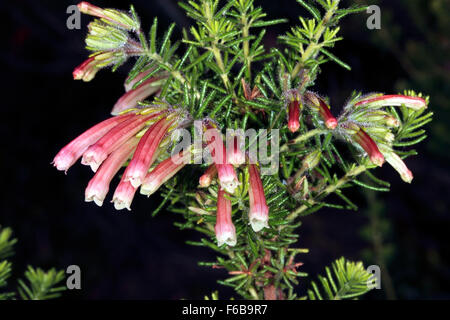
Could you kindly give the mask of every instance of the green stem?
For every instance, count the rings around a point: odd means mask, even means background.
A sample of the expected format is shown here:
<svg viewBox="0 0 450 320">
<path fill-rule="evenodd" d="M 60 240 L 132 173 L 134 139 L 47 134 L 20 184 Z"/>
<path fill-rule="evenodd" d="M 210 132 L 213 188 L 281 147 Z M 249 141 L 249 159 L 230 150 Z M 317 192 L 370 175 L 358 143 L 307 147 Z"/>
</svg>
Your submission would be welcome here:
<svg viewBox="0 0 450 320">
<path fill-rule="evenodd" d="M 205 10 L 205 14 L 209 27 L 209 36 L 214 39 L 211 43 L 211 47 L 209 48 L 213 53 L 215 59 L 219 69 L 221 72 L 220 76 L 223 82 L 226 89 L 230 92 L 232 91 L 230 82 L 223 62 L 222 55 L 220 51 L 217 47 L 218 40 L 216 32 L 212 32 L 214 29 L 214 20 L 213 13 L 210 6 L 210 3 L 204 1 Z M 237 95 L 233 92 L 232 92 L 235 99 Z"/>
<path fill-rule="evenodd" d="M 337 190 L 343 185 L 356 176 L 362 173 L 367 169 L 366 165 L 359 165 L 348 172 L 334 184 L 330 185 L 318 194 L 313 199 L 309 201 L 312 206 L 316 201 L 321 200 L 327 196 L 331 193 L 335 192 Z M 287 217 L 287 220 L 292 220 L 296 219 L 299 215 L 308 209 L 310 207 L 303 205 L 298 208 L 290 213 Z"/>
<path fill-rule="evenodd" d="M 280 152 L 284 152 L 288 150 L 289 149 L 289 145 L 297 144 L 301 142 L 305 141 L 317 135 L 319 135 L 324 134 L 328 132 L 328 130 L 325 130 L 316 128 L 307 132 L 304 134 L 300 135 L 294 139 L 286 143 L 280 148 Z"/>
<path fill-rule="evenodd" d="M 315 33 L 310 43 L 306 49 L 303 53 L 299 61 L 294 68 L 291 74 L 291 77 L 294 78 L 298 75 L 301 70 L 305 65 L 306 61 L 312 56 L 316 56 L 321 46 L 318 42 L 321 37 L 326 29 L 328 23 L 331 19 L 337 9 L 340 0 L 336 0 L 319 23 L 316 28 Z"/>
<path fill-rule="evenodd" d="M 251 58 L 249 55 L 249 41 L 244 39 L 243 43 L 243 47 L 244 59 L 245 63 L 247 66 L 247 77 L 250 81 L 251 77 Z M 249 27 L 247 17 L 244 12 L 243 14 L 242 12 L 241 22 L 243 26 L 242 29 L 242 33 L 244 38 L 247 38 L 249 35 Z"/>
</svg>

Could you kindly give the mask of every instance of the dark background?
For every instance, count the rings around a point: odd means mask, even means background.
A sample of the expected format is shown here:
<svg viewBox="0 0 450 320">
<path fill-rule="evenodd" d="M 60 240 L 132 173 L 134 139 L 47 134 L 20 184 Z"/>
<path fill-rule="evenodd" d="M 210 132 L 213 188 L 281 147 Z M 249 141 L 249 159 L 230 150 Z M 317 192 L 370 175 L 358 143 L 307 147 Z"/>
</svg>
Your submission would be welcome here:
<svg viewBox="0 0 450 320">
<path fill-rule="evenodd" d="M 66 298 L 89 299 L 159 299 L 202 298 L 217 288 L 225 299 L 233 294 L 229 289 L 216 284 L 216 279 L 225 277 L 224 272 L 197 266 L 197 261 L 214 260 L 214 253 L 210 249 L 188 246 L 183 242 L 200 237 L 194 231 L 179 231 L 172 223 L 182 218 L 162 211 L 153 219 L 149 214 L 161 201 L 157 195 L 149 199 L 136 195 L 131 212 L 115 211 L 107 200 L 102 208 L 84 201 L 84 189 L 92 174 L 88 167 L 77 164 L 65 175 L 51 167 L 50 162 L 61 147 L 92 125 L 108 117 L 110 109 L 123 92 L 123 81 L 130 66 L 124 66 L 115 73 L 100 71 L 92 82 L 73 81 L 71 71 L 87 57 L 83 42 L 89 17 L 82 15 L 82 30 L 66 29 L 66 7 L 77 2 L 16 0 L 0 2 L 2 16 L 0 66 L 2 83 L 1 112 L 2 155 L 0 161 L 2 176 L 0 224 L 14 229 L 18 242 L 14 259 L 14 277 L 22 276 L 27 264 L 47 268 L 54 267 L 63 269 L 72 264 L 80 265 L 82 272 L 82 290 L 65 293 Z M 450 72 L 448 6 L 446 1 L 397 1 L 369 1 L 380 5 L 383 19 L 381 30 L 368 30 L 365 25 L 368 14 L 362 13 L 343 20 L 341 35 L 346 39 L 337 45 L 333 52 L 353 68 L 351 73 L 332 63 L 325 65 L 315 88 L 319 92 L 329 96 L 333 106 L 341 106 L 352 90 L 393 93 L 409 87 L 431 95 L 430 107 L 435 113 L 435 121 L 428 126 L 430 137 L 418 147 L 420 155 L 408 159 L 407 164 L 415 175 L 412 185 L 404 184 L 393 169 L 386 164 L 377 174 L 392 183 L 392 192 L 376 195 L 355 190 L 353 195 L 361 206 L 358 212 L 326 210 L 306 218 L 300 230 L 300 246 L 310 248 L 310 253 L 301 257 L 304 264 L 302 270 L 315 277 L 329 263 L 342 255 L 352 259 L 363 259 L 366 265 L 380 262 L 388 280 L 387 289 L 372 292 L 365 299 L 399 298 L 404 299 L 450 299 L 450 277 L 448 235 L 450 224 L 448 211 L 450 179 L 448 164 L 449 76 Z M 174 0 L 133 0 L 134 5 L 147 31 L 154 16 L 159 16 L 161 28 L 175 20 L 178 32 L 190 23 Z M 303 12 L 294 0 L 255 1 L 264 7 L 270 18 L 287 17 L 293 24 Z M 129 1 L 94 1 L 98 6 L 128 9 Z M 274 45 L 276 33 L 287 30 L 288 25 L 271 28 L 266 37 L 266 46 Z M 302 295 L 309 281 L 304 280 L 298 288 Z M 363 1 L 342 1 L 346 5 Z"/>
</svg>

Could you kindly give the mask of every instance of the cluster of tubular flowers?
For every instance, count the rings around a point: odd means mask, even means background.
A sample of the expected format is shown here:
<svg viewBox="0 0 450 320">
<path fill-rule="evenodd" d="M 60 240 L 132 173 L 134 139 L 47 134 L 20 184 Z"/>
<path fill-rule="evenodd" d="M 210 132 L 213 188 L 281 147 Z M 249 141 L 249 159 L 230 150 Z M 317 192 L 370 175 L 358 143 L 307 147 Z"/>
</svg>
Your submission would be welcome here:
<svg viewBox="0 0 450 320">
<path fill-rule="evenodd" d="M 113 9 L 103 9 L 95 6 L 87 2 L 80 2 L 78 5 L 80 12 L 99 18 L 91 22 L 88 26 L 88 34 L 86 38 L 86 48 L 93 52 L 88 59 L 75 68 L 73 72 L 73 78 L 76 80 L 91 81 L 99 70 L 107 66 L 119 64 L 124 61 L 130 56 L 142 53 L 143 49 L 141 45 L 131 36 L 130 32 L 140 32 L 140 23 L 132 18 L 129 14 Z M 144 67 L 144 71 L 130 78 L 125 81 L 125 94 L 117 101 L 112 110 L 111 115 L 118 115 L 123 111 L 132 107 L 137 107 L 139 103 L 148 97 L 159 92 L 163 84 L 168 77 L 167 72 L 163 71 L 155 72 L 154 68 L 148 68 Z"/>
<path fill-rule="evenodd" d="M 296 132 L 300 127 L 300 119 L 303 108 L 303 106 L 307 106 L 309 109 L 318 114 L 327 129 L 334 130 L 337 126 L 337 119 L 331 114 L 330 107 L 322 97 L 310 91 L 307 91 L 302 94 L 296 89 L 292 89 L 287 91 L 284 94 L 287 107 L 288 125 L 288 129 L 292 132 Z"/>
<path fill-rule="evenodd" d="M 232 220 L 232 204 L 227 194 L 232 195 L 239 184 L 236 172 L 236 168 L 245 163 L 245 155 L 236 137 L 232 139 L 233 143 L 226 149 L 220 132 L 211 120 L 204 120 L 205 137 L 210 154 L 213 162 L 199 179 L 199 185 L 204 188 L 209 187 L 216 178 L 219 185 L 219 191 L 217 197 L 217 206 L 215 232 L 219 246 L 226 244 L 232 246 L 236 245 L 237 240 L 236 235 L 236 230 Z M 248 215 L 249 223 L 254 231 L 257 232 L 268 226 L 269 214 L 269 209 L 267 205 L 263 186 L 257 164 L 245 164 L 248 170 L 249 178 L 248 194 L 249 196 L 249 210 Z"/>
<path fill-rule="evenodd" d="M 157 158 L 167 147 L 169 139 L 168 133 L 173 130 L 182 122 L 184 115 L 181 110 L 176 110 L 169 106 L 155 106 L 140 110 L 131 109 L 124 113 L 110 118 L 94 126 L 76 138 L 58 152 L 53 161 L 54 166 L 59 170 L 66 172 L 81 157 L 81 163 L 90 167 L 95 174 L 89 182 L 85 192 L 85 202 L 93 201 L 101 207 L 109 190 L 109 185 L 122 166 L 129 162 L 113 195 L 112 200 L 117 211 L 125 208 L 129 209 L 137 188 L 141 187 L 141 194 L 150 195 L 187 163 L 186 155 L 181 154 L 177 159 L 170 157 L 160 163 L 149 172 Z"/>
<path fill-rule="evenodd" d="M 392 148 L 395 137 L 392 132 L 393 128 L 400 126 L 400 120 L 384 109 L 385 107 L 400 106 L 405 106 L 414 110 L 419 110 L 427 107 L 426 101 L 420 97 L 401 95 L 385 95 L 381 93 L 369 94 L 350 101 L 345 107 L 341 115 L 336 119 L 330 111 L 330 107 L 322 97 L 310 91 L 306 91 L 302 94 L 296 89 L 290 89 L 284 94 L 287 107 L 288 123 L 288 129 L 292 132 L 296 132 L 299 128 L 303 106 L 307 106 L 318 114 L 326 129 L 330 130 L 333 134 L 342 137 L 356 146 L 367 155 L 372 163 L 378 166 L 382 166 L 386 160 L 398 173 L 404 181 L 410 183 L 413 178 L 412 173 Z"/>
<path fill-rule="evenodd" d="M 74 79 L 86 81 L 92 80 L 100 69 L 110 65 L 116 64 L 125 61 L 127 57 L 142 52 L 142 47 L 131 37 L 130 32 L 137 32 L 140 28 L 140 23 L 134 19 L 128 13 L 113 9 L 103 9 L 86 2 L 80 2 L 77 6 L 80 12 L 97 18 L 88 25 L 88 34 L 86 38 L 86 48 L 93 52 L 89 58 L 73 70 Z"/>
<path fill-rule="evenodd" d="M 401 95 L 384 95 L 380 93 L 375 93 L 359 97 L 349 102 L 344 108 L 343 112 L 338 118 L 338 123 L 337 134 L 352 143 L 362 151 L 367 154 L 371 162 L 378 166 L 382 166 L 386 160 L 400 175 L 403 181 L 410 183 L 413 178 L 413 174 L 407 167 L 403 161 L 395 152 L 392 147 L 395 136 L 391 130 L 400 126 L 400 121 L 393 115 L 384 109 L 385 107 L 396 106 L 403 106 L 415 110 L 419 110 L 428 106 L 424 98 Z"/>
</svg>

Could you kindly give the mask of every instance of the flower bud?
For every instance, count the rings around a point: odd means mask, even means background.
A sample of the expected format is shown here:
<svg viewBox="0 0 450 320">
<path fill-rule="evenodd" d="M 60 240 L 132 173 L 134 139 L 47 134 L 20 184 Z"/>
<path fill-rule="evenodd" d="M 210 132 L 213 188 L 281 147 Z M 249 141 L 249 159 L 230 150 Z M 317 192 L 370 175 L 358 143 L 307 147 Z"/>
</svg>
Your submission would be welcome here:
<svg viewBox="0 0 450 320">
<path fill-rule="evenodd" d="M 199 183 L 200 187 L 204 188 L 209 187 L 212 181 L 217 175 L 217 170 L 215 165 L 213 164 L 211 165 L 210 165 L 206 171 L 199 179 Z"/>
<path fill-rule="evenodd" d="M 127 55 L 122 51 L 111 51 L 107 52 L 103 52 L 97 53 L 92 55 L 80 65 L 74 69 L 73 74 L 74 80 L 82 80 L 86 82 L 90 81 L 94 78 L 96 74 L 100 69 L 112 64 L 120 62 Z"/>
<path fill-rule="evenodd" d="M 292 89 L 285 92 L 284 95 L 286 100 L 287 110 L 287 119 L 288 125 L 287 123 L 288 128 L 291 132 L 295 132 L 299 129 L 300 125 L 300 113 L 303 107 L 299 93 L 297 89 Z"/>
<path fill-rule="evenodd" d="M 138 74 L 133 78 L 127 77 L 124 83 L 124 87 L 126 92 L 130 91 L 134 86 L 136 83 L 142 80 L 148 75 L 155 70 L 155 67 L 151 67 L 143 71 Z"/>
<path fill-rule="evenodd" d="M 387 126 L 392 127 L 398 127 L 400 126 L 400 122 L 396 117 L 392 116 L 386 116 L 385 118 L 385 122 Z"/>
<path fill-rule="evenodd" d="M 310 170 L 317 166 L 319 164 L 321 157 L 322 153 L 320 149 L 316 149 L 310 153 L 304 158 L 303 163 L 302 165 L 304 169 Z"/>
<path fill-rule="evenodd" d="M 326 127 L 329 129 L 335 129 L 338 123 L 336 119 L 332 114 L 330 111 L 330 108 L 328 104 L 321 98 L 317 95 L 311 92 L 306 92 L 305 94 L 305 98 L 308 105 L 313 108 L 319 111 L 319 113 L 324 122 Z"/>
<path fill-rule="evenodd" d="M 100 18 L 110 23 L 127 30 L 136 30 L 140 28 L 140 24 L 125 13 L 117 10 L 111 9 L 103 9 L 93 5 L 87 2 L 83 1 L 77 5 L 80 12 Z"/>
<path fill-rule="evenodd" d="M 85 40 L 88 50 L 95 51 L 104 51 L 120 49 L 128 42 L 129 36 L 127 32 L 123 30 L 115 28 L 115 27 L 101 23 L 97 21 L 91 22 L 88 26 L 89 32 Z"/>
<path fill-rule="evenodd" d="M 113 108 L 111 112 L 112 116 L 118 114 L 127 109 L 137 106 L 139 101 L 141 101 L 145 99 L 156 92 L 161 88 L 160 84 L 154 82 L 162 78 L 155 77 L 151 77 L 134 89 L 132 89 L 125 93 L 116 103 Z"/>
<path fill-rule="evenodd" d="M 377 145 L 373 139 L 362 129 L 360 128 L 356 134 L 354 134 L 353 138 L 355 142 L 359 144 L 367 153 L 372 163 L 376 165 L 381 167 L 383 165 L 384 161 L 384 157 L 379 150 Z"/>
<path fill-rule="evenodd" d="M 98 62 L 95 60 L 95 56 L 92 56 L 86 60 L 81 64 L 75 68 L 73 72 L 73 76 L 74 80 L 82 80 L 86 82 L 88 82 L 92 80 L 93 79 L 100 68 L 97 67 Z"/>
</svg>

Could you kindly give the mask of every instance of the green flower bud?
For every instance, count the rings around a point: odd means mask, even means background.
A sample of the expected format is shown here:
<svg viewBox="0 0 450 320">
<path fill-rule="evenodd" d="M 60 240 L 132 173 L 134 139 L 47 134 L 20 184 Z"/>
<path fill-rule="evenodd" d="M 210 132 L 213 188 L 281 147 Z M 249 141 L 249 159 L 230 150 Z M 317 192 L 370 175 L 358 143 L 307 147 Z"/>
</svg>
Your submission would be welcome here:
<svg viewBox="0 0 450 320">
<path fill-rule="evenodd" d="M 308 169 L 312 169 L 318 165 L 320 161 L 322 152 L 321 151 L 320 149 L 317 149 L 313 151 L 306 156 L 303 161 L 303 168 Z"/>
</svg>

